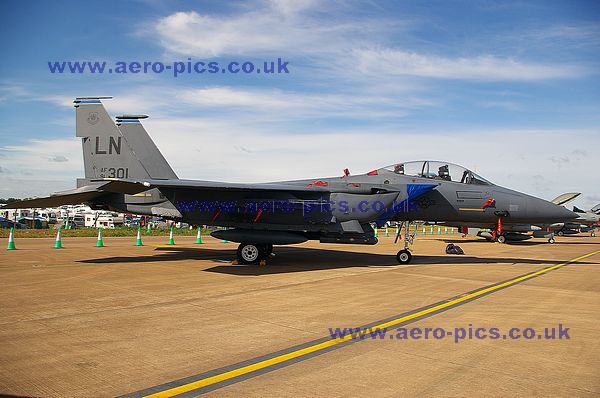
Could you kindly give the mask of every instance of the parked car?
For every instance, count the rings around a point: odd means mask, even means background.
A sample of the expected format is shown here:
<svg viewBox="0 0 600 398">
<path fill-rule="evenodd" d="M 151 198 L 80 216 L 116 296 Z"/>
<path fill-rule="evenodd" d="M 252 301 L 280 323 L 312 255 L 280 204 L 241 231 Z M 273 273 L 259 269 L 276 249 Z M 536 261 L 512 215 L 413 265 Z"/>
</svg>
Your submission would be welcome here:
<svg viewBox="0 0 600 398">
<path fill-rule="evenodd" d="M 4 218 L 0 218 L 0 228 L 5 228 L 26 229 L 30 229 L 27 225 L 20 223 Z"/>
</svg>

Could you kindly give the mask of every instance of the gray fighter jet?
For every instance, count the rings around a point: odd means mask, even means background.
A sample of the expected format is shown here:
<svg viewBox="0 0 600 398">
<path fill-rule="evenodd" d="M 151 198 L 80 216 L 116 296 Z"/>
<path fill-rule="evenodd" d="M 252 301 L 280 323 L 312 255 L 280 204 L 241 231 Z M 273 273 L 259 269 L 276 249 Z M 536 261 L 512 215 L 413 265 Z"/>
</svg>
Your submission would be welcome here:
<svg viewBox="0 0 600 398">
<path fill-rule="evenodd" d="M 589 232 L 591 237 L 595 236 L 595 230 L 600 228 L 600 205 L 598 205 L 587 211 L 578 208 L 574 206 L 573 211 L 578 217 L 574 220 L 564 223 L 557 232 L 558 235 L 570 235 L 582 232 Z"/>
<path fill-rule="evenodd" d="M 428 221 L 471 222 L 492 227 L 495 234 L 501 234 L 503 223 L 535 224 L 547 220 L 564 222 L 578 217 L 573 212 L 547 201 L 495 185 L 470 170 L 447 162 L 421 161 L 400 163 L 359 175 L 351 175 L 346 169 L 343 176 L 256 184 L 234 183 L 179 179 L 141 125 L 144 115 L 122 115 L 114 123 L 100 101 L 109 97 L 76 98 L 76 136 L 82 138 L 86 179 L 79 179 L 77 189 L 47 197 L 13 203 L 5 208 L 46 207 L 85 202 L 93 208 L 160 216 L 197 225 L 219 226 L 226 228 L 212 233 L 214 237 L 240 243 L 237 253 L 238 261 L 245 264 L 256 263 L 269 256 L 274 245 L 294 244 L 316 239 L 323 243 L 377 244 L 372 224 L 383 225 L 389 221 L 401 221 L 405 231 L 404 248 L 395 255 L 399 263 L 409 263 L 412 257 L 409 247 L 413 236 L 409 234 L 411 222 L 418 220 Z"/>
</svg>

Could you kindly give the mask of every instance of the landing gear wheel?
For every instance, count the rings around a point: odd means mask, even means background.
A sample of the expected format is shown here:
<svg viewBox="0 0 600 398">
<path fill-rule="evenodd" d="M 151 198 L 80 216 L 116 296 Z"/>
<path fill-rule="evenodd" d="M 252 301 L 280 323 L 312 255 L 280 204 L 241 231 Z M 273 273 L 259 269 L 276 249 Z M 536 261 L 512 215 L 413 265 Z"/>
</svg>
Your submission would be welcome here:
<svg viewBox="0 0 600 398">
<path fill-rule="evenodd" d="M 261 257 L 261 251 L 259 245 L 247 243 L 241 243 L 237 250 L 237 257 L 238 261 L 242 264 L 256 264 L 260 261 Z"/>
<path fill-rule="evenodd" d="M 564 234 L 564 232 L 562 231 L 558 231 L 557 234 L 559 236 L 563 236 Z"/>
<path fill-rule="evenodd" d="M 590 234 L 591 237 L 595 237 L 596 236 L 595 231 L 592 231 Z"/>
<path fill-rule="evenodd" d="M 501 243 L 502 244 L 506 242 L 506 238 L 505 235 L 499 235 L 497 238 L 497 242 Z"/>
<path fill-rule="evenodd" d="M 409 264 L 412 258 L 412 255 L 409 250 L 405 249 L 403 249 L 398 252 L 396 256 L 397 261 L 401 264 Z"/>
<path fill-rule="evenodd" d="M 552 237 L 548 239 L 548 243 L 553 244 L 555 243 L 555 239 Z"/>
</svg>

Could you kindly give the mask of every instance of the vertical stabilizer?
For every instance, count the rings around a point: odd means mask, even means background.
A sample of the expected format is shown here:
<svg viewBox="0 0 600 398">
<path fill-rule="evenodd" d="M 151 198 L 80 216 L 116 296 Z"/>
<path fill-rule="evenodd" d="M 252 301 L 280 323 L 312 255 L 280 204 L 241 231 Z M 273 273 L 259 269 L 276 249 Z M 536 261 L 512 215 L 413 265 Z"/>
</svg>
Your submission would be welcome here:
<svg viewBox="0 0 600 398">
<path fill-rule="evenodd" d="M 150 175 L 138 159 L 122 133 L 109 116 L 101 101 L 110 97 L 85 97 L 74 100 L 76 111 L 76 136 L 82 138 L 85 174 L 85 179 L 112 178 L 150 178 Z"/>
</svg>

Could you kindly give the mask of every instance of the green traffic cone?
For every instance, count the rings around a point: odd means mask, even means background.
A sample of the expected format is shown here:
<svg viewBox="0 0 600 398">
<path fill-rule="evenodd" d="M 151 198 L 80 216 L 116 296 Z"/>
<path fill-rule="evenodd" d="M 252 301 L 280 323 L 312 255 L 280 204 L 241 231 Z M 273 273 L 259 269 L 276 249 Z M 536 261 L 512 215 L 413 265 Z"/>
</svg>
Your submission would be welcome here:
<svg viewBox="0 0 600 398">
<path fill-rule="evenodd" d="M 198 227 L 197 230 L 196 244 L 202 244 L 203 242 L 202 243 L 201 232 L 201 227 Z"/>
<path fill-rule="evenodd" d="M 167 244 L 170 245 L 175 245 L 174 238 L 173 226 L 172 228 L 171 226 L 169 240 Z"/>
<path fill-rule="evenodd" d="M 98 235 L 96 247 L 104 247 L 103 240 L 102 232 L 102 228 L 99 228 L 98 231 Z"/>
<path fill-rule="evenodd" d="M 151 233 L 151 228 L 150 223 L 147 223 L 146 233 L 149 234 Z"/>
<path fill-rule="evenodd" d="M 9 235 L 7 250 L 15 250 L 16 248 L 14 240 L 14 229 L 15 228 L 11 227 Z"/>
<path fill-rule="evenodd" d="M 385 236 L 388 237 L 389 237 L 389 233 L 388 228 L 386 225 L 385 232 Z"/>
<path fill-rule="evenodd" d="M 141 227 L 138 227 L 136 243 L 135 245 L 138 246 L 143 246 L 142 240 L 141 237 Z"/>
<path fill-rule="evenodd" d="M 378 228 L 375 228 L 374 237 L 377 238 L 378 236 Z"/>
<path fill-rule="evenodd" d="M 61 233 L 61 229 L 62 228 L 58 227 L 55 244 L 54 248 L 56 249 L 60 249 L 62 248 Z"/>
</svg>

